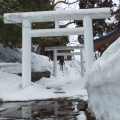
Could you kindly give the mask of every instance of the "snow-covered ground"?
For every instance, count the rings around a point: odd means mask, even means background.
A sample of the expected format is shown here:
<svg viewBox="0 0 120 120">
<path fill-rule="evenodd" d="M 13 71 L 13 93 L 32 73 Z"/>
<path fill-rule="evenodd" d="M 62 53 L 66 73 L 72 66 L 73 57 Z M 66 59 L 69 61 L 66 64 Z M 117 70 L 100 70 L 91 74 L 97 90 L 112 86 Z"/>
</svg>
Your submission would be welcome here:
<svg viewBox="0 0 120 120">
<path fill-rule="evenodd" d="M 88 99 L 89 103 L 89 106 L 95 116 L 96 116 L 97 120 L 119 120 L 120 118 L 120 101 L 119 103 L 120 89 L 120 38 L 110 46 L 104 53 L 101 58 L 100 58 L 94 62 L 84 78 L 81 78 L 80 71 L 80 62 L 73 60 L 69 61 L 65 61 L 64 71 L 60 71 L 59 65 L 57 65 L 57 72 L 58 76 L 54 77 L 52 76 L 53 72 L 53 63 L 51 60 L 49 63 L 48 57 L 43 56 L 32 53 L 32 70 L 37 71 L 43 71 L 47 70 L 51 71 L 51 77 L 49 78 L 43 78 L 36 82 L 30 84 L 32 85 L 27 88 L 22 90 L 21 87 L 21 77 L 15 74 L 13 74 L 16 68 L 18 72 L 21 71 L 21 64 L 16 63 L 13 65 L 10 63 L 7 64 L 12 67 L 6 67 L 6 63 L 2 63 L 4 62 L 3 58 L 5 57 L 1 52 L 0 57 L 2 59 L 0 70 L 0 98 L 2 98 L 4 102 L 5 101 L 23 101 L 41 99 L 56 98 L 61 97 L 78 98 L 86 100 Z M 15 55 L 14 51 L 15 52 L 17 51 L 20 53 L 18 58 L 20 58 L 15 61 L 21 61 L 21 50 L 17 49 L 18 50 L 10 50 L 13 51 L 7 55 L 9 56 Z M 7 51 L 7 47 L 3 51 L 2 45 L 1 48 L 3 52 Z M 56 93 L 54 92 L 59 92 L 57 91 L 66 92 L 64 93 Z M 12 57 L 8 60 L 5 62 L 7 62 L 11 61 Z M 12 52 L 13 54 L 11 55 Z"/>
<path fill-rule="evenodd" d="M 65 61 L 65 62 L 64 70 L 62 71 L 61 72 L 59 64 L 57 64 L 57 77 L 53 77 L 53 61 L 49 61 L 48 57 L 39 55 L 34 53 L 32 53 L 32 61 L 31 63 L 32 67 L 32 71 L 46 71 L 46 70 L 51 72 L 51 74 L 50 78 L 43 78 L 34 83 L 32 83 L 30 84 L 32 85 L 27 88 L 22 90 L 21 87 L 22 78 L 19 76 L 12 73 L 21 73 L 21 51 L 23 50 L 15 49 L 13 50 L 7 47 L 5 48 L 4 49 L 3 45 L 0 45 L 1 52 L 0 57 L 1 61 L 2 61 L 0 65 L 0 98 L 2 98 L 4 102 L 5 101 L 26 101 L 31 100 L 44 99 L 62 97 L 80 98 L 86 100 L 87 100 L 87 92 L 85 88 L 84 87 L 85 82 L 84 79 L 81 78 L 80 63 L 79 61 L 73 60 L 69 61 Z M 58 91 L 61 92 L 66 92 L 64 93 L 53 93 Z M 2 63 L 4 62 L 10 62 L 8 63 Z M 20 63 L 17 63 L 15 62 L 19 62 Z M 10 63 L 13 62 L 14 62 L 14 63 Z"/>
</svg>

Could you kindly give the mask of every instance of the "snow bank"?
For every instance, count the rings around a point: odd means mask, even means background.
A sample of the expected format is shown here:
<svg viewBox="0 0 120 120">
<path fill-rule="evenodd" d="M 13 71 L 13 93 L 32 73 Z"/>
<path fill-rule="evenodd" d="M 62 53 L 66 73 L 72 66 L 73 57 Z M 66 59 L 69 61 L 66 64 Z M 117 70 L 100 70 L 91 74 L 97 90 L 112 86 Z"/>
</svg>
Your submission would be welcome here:
<svg viewBox="0 0 120 120">
<path fill-rule="evenodd" d="M 21 62 L 21 56 L 22 58 L 21 50 L 19 49 L 15 49 L 17 48 L 13 49 L 9 48 L 10 47 L 5 47 L 4 45 L 0 43 L 0 62 L 12 62 L 12 63 L 17 61 L 18 62 L 22 63 Z"/>
<path fill-rule="evenodd" d="M 86 76 L 86 87 L 88 92 L 89 106 L 98 120 L 119 120 L 120 118 L 120 38 L 110 46 L 104 53 L 101 58 L 100 58 L 94 63 L 93 64 L 91 68 L 88 72 Z"/>
<path fill-rule="evenodd" d="M 22 60 L 22 49 L 12 48 L 14 49 L 12 49 L 8 47 L 4 47 L 4 45 L 2 44 L 0 44 L 0 71 L 10 73 L 21 73 L 22 71 L 22 64 L 21 66 Z M 53 71 L 52 68 L 52 63 L 50 63 L 48 57 L 39 55 L 32 52 L 31 57 L 32 72 L 33 71 L 40 71 L 38 72 L 48 71 L 52 72 Z"/>
<path fill-rule="evenodd" d="M 84 79 L 81 79 L 80 70 L 80 63 L 75 60 L 71 60 L 73 61 L 65 61 L 64 71 L 61 71 L 59 65 L 56 66 L 58 66 L 57 69 L 58 73 L 57 77 L 53 77 L 52 74 L 50 78 L 44 78 L 44 77 L 36 82 L 30 84 L 32 85 L 27 88 L 22 90 L 21 87 L 21 83 L 22 79 L 21 77 L 17 75 L 4 72 L 0 72 L 0 87 L 1 89 L 0 94 L 0 98 L 2 98 L 4 102 L 7 101 L 20 101 L 39 100 L 52 98 L 65 97 L 76 98 L 80 98 L 86 100 L 87 100 L 87 92 L 85 88 L 84 87 L 85 82 Z M 48 65 L 46 62 L 50 60 L 44 60 L 47 58 L 43 56 L 41 56 L 41 59 L 38 56 L 40 55 L 35 55 L 33 61 L 34 61 L 33 64 L 39 64 L 33 67 L 36 69 L 34 70 L 39 69 L 41 63 L 39 63 L 40 59 L 42 62 L 43 66 L 44 64 L 49 67 L 49 64 L 53 65 L 53 64 L 52 60 Z M 62 94 L 58 93 L 60 92 L 65 92 Z M 36 57 L 38 57 L 38 61 L 37 61 Z M 58 92 L 57 94 L 54 92 Z M 53 67 L 51 66 L 50 66 L 51 68 Z"/>
<path fill-rule="evenodd" d="M 87 98 L 87 92 L 85 88 L 84 87 L 85 82 L 84 79 L 81 79 L 81 71 L 80 62 L 79 62 L 75 60 L 65 61 L 65 62 L 64 70 L 62 71 L 61 72 L 59 64 L 57 64 L 57 77 L 52 76 L 53 72 L 53 61 L 50 61 L 49 63 L 49 58 L 45 56 L 40 55 L 33 53 L 31 54 L 32 60 L 31 65 L 32 67 L 32 71 L 49 71 L 52 73 L 51 74 L 50 78 L 46 78 L 44 77 L 34 83 L 32 83 L 30 84 L 32 85 L 27 88 L 22 90 L 21 87 L 22 78 L 19 76 L 12 73 L 20 73 L 21 71 L 21 64 L 22 50 L 18 49 L 13 49 L 13 50 L 7 47 L 5 49 L 0 43 L 0 62 L 1 60 L 0 67 L 0 97 L 4 102 L 7 101 L 23 101 L 36 100 L 63 97 L 69 97 L 73 99 L 74 98 L 80 98 L 86 100 Z M 10 63 L 10 62 L 14 62 L 15 63 Z M 59 63 L 59 61 L 56 62 Z M 57 92 L 59 93 L 54 93 Z M 62 94 L 60 93 L 63 92 Z"/>
</svg>

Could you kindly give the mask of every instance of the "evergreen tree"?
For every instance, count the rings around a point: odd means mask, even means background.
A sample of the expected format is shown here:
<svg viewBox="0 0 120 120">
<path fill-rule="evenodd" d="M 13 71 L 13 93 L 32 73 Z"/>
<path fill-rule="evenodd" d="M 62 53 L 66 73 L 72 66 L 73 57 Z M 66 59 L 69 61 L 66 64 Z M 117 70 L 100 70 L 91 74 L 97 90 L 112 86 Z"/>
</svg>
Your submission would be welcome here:
<svg viewBox="0 0 120 120">
<path fill-rule="evenodd" d="M 51 4 L 51 0 L 5 0 L 2 2 L 0 2 L 0 6 L 1 12 L 0 10 L 0 14 L 2 17 L 4 13 L 24 12 L 39 11 L 43 11 L 54 10 L 55 5 Z M 13 47 L 15 43 L 16 44 L 21 43 L 22 39 L 22 31 L 21 24 L 5 24 L 3 23 L 3 19 L 1 19 L 0 22 L 0 42 Z M 44 52 L 44 48 L 48 46 L 52 46 L 55 45 L 56 42 L 59 42 L 60 44 L 64 44 L 68 43 L 68 38 L 66 37 L 46 37 L 42 38 L 33 38 L 32 42 L 33 44 L 37 44 L 41 45 Z M 54 22 L 43 22 L 39 23 L 33 23 L 32 25 L 32 29 L 42 29 L 55 28 L 55 26 Z"/>
<path fill-rule="evenodd" d="M 94 39 L 101 37 L 103 37 L 103 36 L 108 34 L 114 30 L 117 24 L 118 23 L 114 24 L 115 23 L 109 24 L 104 21 L 106 20 L 100 19 L 94 19 L 93 22 L 93 35 Z M 79 7 L 80 9 L 84 9 L 97 8 L 108 7 L 112 7 L 113 5 L 111 0 L 107 1 L 109 0 L 106 0 L 102 2 L 102 0 L 80 0 Z M 79 42 L 83 44 L 84 43 L 83 39 L 84 41 L 84 37 L 80 35 L 79 37 L 78 35 L 78 38 Z M 83 26 L 83 22 L 82 21 L 78 21 L 77 24 L 77 26 L 81 26 L 81 27 Z"/>
<path fill-rule="evenodd" d="M 50 0 L 5 0 L 2 2 L 0 2 L 0 15 L 2 19 L 0 21 L 0 42 L 9 45 L 7 44 L 11 44 L 12 45 L 21 41 L 22 33 L 21 24 L 4 24 L 3 19 L 2 17 L 4 13 L 8 13 L 21 12 L 25 12 L 38 11 L 51 10 L 52 8 L 50 4 Z M 51 25 L 41 23 L 37 24 L 35 22 L 33 28 L 37 28 L 41 26 L 49 27 L 53 27 L 51 23 Z"/>
</svg>

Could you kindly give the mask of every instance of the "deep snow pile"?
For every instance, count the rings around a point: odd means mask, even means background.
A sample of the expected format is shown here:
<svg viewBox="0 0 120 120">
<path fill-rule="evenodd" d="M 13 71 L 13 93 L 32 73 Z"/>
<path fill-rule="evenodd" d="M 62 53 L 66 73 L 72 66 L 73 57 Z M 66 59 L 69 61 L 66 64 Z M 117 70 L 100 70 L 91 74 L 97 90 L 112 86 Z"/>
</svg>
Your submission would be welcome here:
<svg viewBox="0 0 120 120">
<path fill-rule="evenodd" d="M 13 62 L 11 63 L 16 62 L 20 62 L 21 64 L 21 58 L 22 54 L 21 56 L 21 50 L 19 49 L 20 50 L 16 49 L 12 49 L 14 50 L 10 49 L 12 48 L 6 47 L 2 44 L 0 44 L 0 62 Z"/>
<path fill-rule="evenodd" d="M 110 46 L 104 53 L 101 58 L 98 59 L 92 66 L 88 72 L 86 78 L 87 81 L 86 86 L 88 92 L 89 106 L 95 115 L 97 119 L 98 120 L 120 120 L 120 38 Z"/>
<path fill-rule="evenodd" d="M 61 72 L 59 64 L 57 64 L 57 77 L 54 77 L 53 74 L 53 61 L 49 61 L 48 57 L 39 55 L 34 53 L 31 54 L 31 58 L 32 71 L 46 71 L 46 70 L 51 72 L 51 74 L 50 78 L 44 78 L 44 77 L 36 82 L 30 84 L 32 85 L 27 88 L 22 90 L 21 88 L 22 78 L 19 76 L 15 74 L 11 74 L 13 73 L 17 73 L 21 72 L 21 52 L 22 50 L 17 49 L 13 49 L 13 50 L 7 47 L 5 49 L 1 44 L 0 49 L 1 54 L 0 58 L 2 58 L 0 65 L 0 98 L 2 98 L 4 102 L 5 101 L 24 101 L 40 99 L 56 98 L 61 97 L 81 98 L 82 99 L 87 100 L 87 92 L 85 88 L 84 87 L 85 82 L 84 79 L 81 78 L 80 62 L 75 60 L 65 61 L 65 62 L 64 70 L 62 71 Z M 14 62 L 18 62 L 16 63 L 2 63 L 5 62 L 11 62 L 14 58 Z M 56 94 L 55 92 L 61 92 Z M 56 62 L 59 63 L 59 61 Z M 63 92 L 62 94 L 60 93 Z"/>
</svg>

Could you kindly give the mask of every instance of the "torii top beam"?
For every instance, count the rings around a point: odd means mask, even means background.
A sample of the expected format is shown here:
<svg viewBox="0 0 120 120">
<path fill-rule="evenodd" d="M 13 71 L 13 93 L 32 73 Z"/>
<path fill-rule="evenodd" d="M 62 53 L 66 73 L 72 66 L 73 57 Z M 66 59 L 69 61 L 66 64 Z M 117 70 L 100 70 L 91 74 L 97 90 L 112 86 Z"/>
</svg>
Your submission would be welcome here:
<svg viewBox="0 0 120 120">
<path fill-rule="evenodd" d="M 72 10 L 73 11 L 69 10 L 55 11 L 48 11 L 32 12 L 16 13 L 5 13 L 3 19 L 4 19 L 4 23 L 22 23 L 23 20 L 26 19 L 30 21 L 31 22 L 44 22 L 55 21 L 70 20 L 82 20 L 84 17 L 85 16 L 89 15 L 92 19 L 101 19 L 108 18 L 110 15 L 110 8 L 93 8 L 89 10 L 88 9 Z"/>
</svg>

